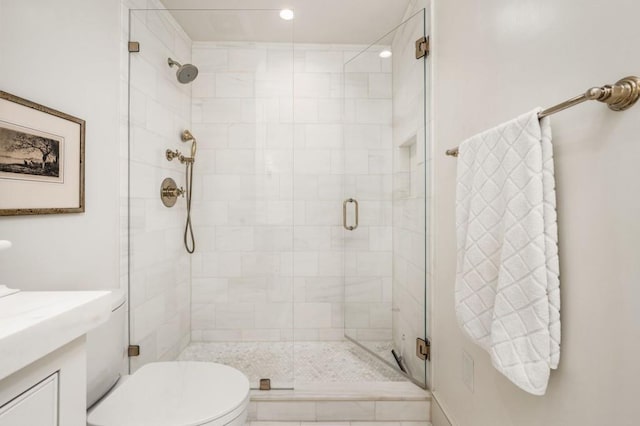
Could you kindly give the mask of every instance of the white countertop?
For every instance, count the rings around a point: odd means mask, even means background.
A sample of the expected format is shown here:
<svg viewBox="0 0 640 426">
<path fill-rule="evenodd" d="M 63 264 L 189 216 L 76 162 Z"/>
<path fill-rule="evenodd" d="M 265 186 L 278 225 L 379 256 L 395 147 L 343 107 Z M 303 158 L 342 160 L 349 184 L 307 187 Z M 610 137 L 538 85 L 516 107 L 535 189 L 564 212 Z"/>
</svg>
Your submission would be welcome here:
<svg viewBox="0 0 640 426">
<path fill-rule="evenodd" d="M 106 291 L 31 292 L 21 292 L 0 298 L 0 380 L 54 351 L 60 347 L 85 334 L 108 319 L 111 309 L 110 292 Z"/>
</svg>

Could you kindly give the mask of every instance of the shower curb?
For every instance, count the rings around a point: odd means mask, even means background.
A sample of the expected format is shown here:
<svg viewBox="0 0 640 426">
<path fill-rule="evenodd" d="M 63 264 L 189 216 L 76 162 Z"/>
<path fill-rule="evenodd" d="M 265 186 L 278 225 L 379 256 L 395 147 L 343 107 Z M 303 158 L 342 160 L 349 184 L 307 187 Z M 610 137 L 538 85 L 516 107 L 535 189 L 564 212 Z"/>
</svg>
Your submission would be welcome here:
<svg viewBox="0 0 640 426">
<path fill-rule="evenodd" d="M 431 393 L 408 382 L 382 383 L 317 384 L 300 385 L 294 390 L 252 391 L 249 412 L 249 421 L 285 421 L 324 422 L 328 421 L 351 422 L 418 422 L 422 426 L 431 419 Z"/>
<path fill-rule="evenodd" d="M 433 426 L 431 422 L 371 422 L 370 421 L 364 422 L 357 422 L 359 421 L 351 422 L 346 421 L 332 422 L 331 421 L 330 426 L 371 426 L 372 424 L 376 426 Z M 316 426 L 328 426 L 327 422 L 291 421 L 274 422 L 268 421 L 253 421 L 249 420 L 246 424 L 246 426 Z"/>
</svg>

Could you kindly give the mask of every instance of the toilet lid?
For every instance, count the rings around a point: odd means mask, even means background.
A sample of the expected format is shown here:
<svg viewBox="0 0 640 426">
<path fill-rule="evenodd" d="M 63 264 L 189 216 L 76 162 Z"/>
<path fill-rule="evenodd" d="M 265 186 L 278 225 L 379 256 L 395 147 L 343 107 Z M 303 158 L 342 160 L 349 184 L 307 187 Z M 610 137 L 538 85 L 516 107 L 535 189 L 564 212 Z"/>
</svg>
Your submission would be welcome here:
<svg viewBox="0 0 640 426">
<path fill-rule="evenodd" d="M 224 424 L 241 414 L 248 404 L 250 385 L 246 376 L 237 370 L 224 365 L 205 362 L 160 362 L 145 365 L 120 386 L 106 396 L 88 416 L 88 426 L 139 426 L 143 425 L 164 426 L 197 426 L 217 420 L 224 420 Z"/>
</svg>

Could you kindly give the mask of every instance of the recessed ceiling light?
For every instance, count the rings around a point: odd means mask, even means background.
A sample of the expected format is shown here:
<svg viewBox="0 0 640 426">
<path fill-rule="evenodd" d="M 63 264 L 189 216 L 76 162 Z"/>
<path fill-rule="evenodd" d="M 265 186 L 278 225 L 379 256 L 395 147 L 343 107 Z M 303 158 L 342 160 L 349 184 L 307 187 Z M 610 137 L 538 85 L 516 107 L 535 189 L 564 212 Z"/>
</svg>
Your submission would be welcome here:
<svg viewBox="0 0 640 426">
<path fill-rule="evenodd" d="M 380 52 L 379 55 L 380 58 L 390 58 L 392 56 L 392 52 L 389 50 L 384 50 Z"/>
<path fill-rule="evenodd" d="M 290 9 L 282 9 L 279 14 L 282 19 L 285 20 L 290 20 L 294 19 L 294 12 Z"/>
</svg>

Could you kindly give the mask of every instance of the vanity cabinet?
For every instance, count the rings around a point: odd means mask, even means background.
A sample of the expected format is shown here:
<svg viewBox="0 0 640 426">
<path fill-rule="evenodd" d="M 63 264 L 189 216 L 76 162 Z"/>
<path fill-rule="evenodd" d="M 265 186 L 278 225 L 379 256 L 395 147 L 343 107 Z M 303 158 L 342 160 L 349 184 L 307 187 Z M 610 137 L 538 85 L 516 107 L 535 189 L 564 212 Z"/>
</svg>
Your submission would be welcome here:
<svg viewBox="0 0 640 426">
<path fill-rule="evenodd" d="M 87 357 L 86 352 L 86 333 L 106 321 L 111 311 L 110 292 L 21 292 L 0 298 L 0 426 L 86 426 Z"/>
<path fill-rule="evenodd" d="M 59 373 L 56 372 L 50 376 L 21 393 L 10 401 L 0 407 L 0 426 L 30 426 L 34 425 L 45 426 L 58 426 L 58 408 L 59 398 L 58 389 Z"/>
<path fill-rule="evenodd" d="M 85 347 L 86 337 L 82 336 L 58 349 L 0 381 L 0 426 L 86 426 L 86 352 Z"/>
</svg>

